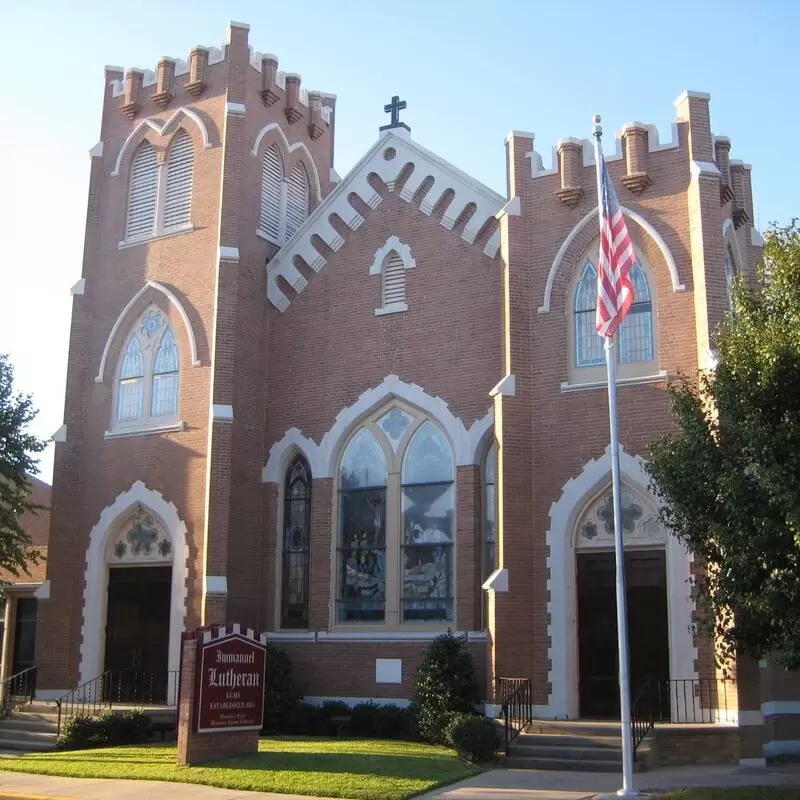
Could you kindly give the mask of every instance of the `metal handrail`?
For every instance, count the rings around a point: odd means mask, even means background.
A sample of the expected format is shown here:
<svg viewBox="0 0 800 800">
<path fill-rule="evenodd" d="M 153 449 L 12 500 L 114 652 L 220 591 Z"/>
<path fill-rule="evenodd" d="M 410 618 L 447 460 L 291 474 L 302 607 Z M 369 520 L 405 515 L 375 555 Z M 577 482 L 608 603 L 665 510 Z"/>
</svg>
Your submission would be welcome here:
<svg viewBox="0 0 800 800">
<path fill-rule="evenodd" d="M 37 666 L 31 666 L 9 677 L 0 686 L 0 710 L 3 716 L 8 716 L 13 710 L 18 709 L 30 704 L 35 696 Z"/>
<path fill-rule="evenodd" d="M 631 723 L 633 751 L 633 758 L 635 763 L 637 758 L 637 751 L 639 746 L 650 731 L 654 728 L 655 716 L 653 683 L 648 680 L 631 706 Z"/>
<path fill-rule="evenodd" d="M 504 725 L 505 752 L 508 756 L 510 744 L 533 721 L 533 701 L 532 682 L 530 678 L 508 678 L 498 677 L 495 683 L 495 697 L 500 700 Z"/>
<path fill-rule="evenodd" d="M 110 695 L 106 692 L 111 673 L 108 671 L 82 684 L 75 689 L 64 694 L 56 700 L 58 712 L 57 731 L 57 736 L 60 736 L 62 721 L 73 716 L 96 715 L 100 709 L 110 709 L 112 704 Z"/>
</svg>

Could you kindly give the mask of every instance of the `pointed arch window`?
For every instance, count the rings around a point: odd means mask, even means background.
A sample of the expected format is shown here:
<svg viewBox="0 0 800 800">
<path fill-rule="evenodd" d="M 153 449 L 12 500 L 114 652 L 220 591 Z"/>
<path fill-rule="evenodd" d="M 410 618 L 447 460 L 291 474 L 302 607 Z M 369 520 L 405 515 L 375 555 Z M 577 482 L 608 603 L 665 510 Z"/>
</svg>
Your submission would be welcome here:
<svg viewBox="0 0 800 800">
<path fill-rule="evenodd" d="M 282 591 L 281 602 L 281 628 L 307 629 L 309 625 L 309 583 L 311 496 L 311 473 L 309 465 L 302 455 L 298 454 L 293 459 L 287 469 L 284 490 L 283 535 L 281 582 Z"/>
<path fill-rule="evenodd" d="M 373 414 L 355 433 L 343 452 L 339 474 L 339 514 L 337 622 L 388 625 L 424 623 L 444 626 L 454 619 L 453 573 L 454 557 L 455 468 L 451 445 L 437 425 L 415 409 L 392 406 Z"/>
<path fill-rule="evenodd" d="M 634 301 L 617 334 L 617 358 L 622 365 L 640 362 L 650 362 L 654 360 L 653 321 L 652 300 L 648 278 L 638 261 L 630 271 L 630 278 L 634 288 Z M 597 269 L 591 261 L 586 261 L 575 289 L 574 310 L 574 334 L 575 350 L 574 355 L 576 367 L 595 367 L 605 364 L 604 339 L 597 334 L 595 326 L 597 297 Z"/>
<path fill-rule="evenodd" d="M 298 162 L 292 167 L 287 180 L 284 162 L 276 145 L 271 145 L 266 149 L 262 165 L 261 200 L 258 232 L 261 237 L 281 246 L 296 233 L 308 216 L 310 209 L 310 187 L 307 169 L 303 162 Z"/>
<path fill-rule="evenodd" d="M 125 238 L 121 245 L 133 244 L 156 237 L 192 230 L 191 217 L 191 199 L 193 183 L 194 149 L 191 137 L 185 130 L 180 130 L 171 141 L 163 163 L 159 163 L 156 149 L 146 140 L 139 146 L 131 163 Z"/>
<path fill-rule="evenodd" d="M 180 371 L 179 352 L 173 331 L 161 310 L 153 306 L 148 308 L 133 327 L 120 356 L 111 432 L 106 435 L 120 434 L 158 428 L 173 427 L 177 421 Z"/>
<path fill-rule="evenodd" d="M 484 547 L 482 575 L 484 580 L 497 568 L 496 537 L 497 495 L 497 478 L 498 456 L 497 443 L 493 442 L 486 455 L 483 467 L 483 489 L 484 501 L 483 505 L 484 517 Z"/>
<path fill-rule="evenodd" d="M 733 289 L 736 273 L 735 261 L 733 255 L 730 245 L 726 245 L 725 260 L 724 264 L 727 294 L 729 308 L 733 309 Z"/>
</svg>

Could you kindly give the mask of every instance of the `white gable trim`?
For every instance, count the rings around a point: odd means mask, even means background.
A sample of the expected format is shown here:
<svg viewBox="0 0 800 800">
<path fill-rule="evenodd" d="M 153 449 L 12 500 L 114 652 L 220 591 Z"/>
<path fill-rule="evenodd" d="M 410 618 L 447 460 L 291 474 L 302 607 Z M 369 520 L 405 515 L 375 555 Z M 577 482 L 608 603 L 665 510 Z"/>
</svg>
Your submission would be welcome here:
<svg viewBox="0 0 800 800">
<path fill-rule="evenodd" d="M 187 313 L 184 307 L 177 297 L 164 285 L 151 279 L 137 292 L 120 313 L 112 328 L 105 345 L 95 382 L 103 383 L 106 364 L 112 343 L 124 320 L 137 301 L 151 288 L 161 293 L 171 302 L 178 312 L 185 326 L 190 346 L 191 366 L 200 366 L 201 363 L 197 356 L 197 349 L 195 335 Z"/>
<path fill-rule="evenodd" d="M 395 251 L 399 256 L 403 262 L 405 269 L 410 269 L 416 267 L 416 262 L 412 255 L 410 247 L 399 239 L 396 235 L 391 235 L 384 244 L 376 252 L 371 266 L 369 270 L 369 275 L 381 274 L 383 262 L 390 252 Z"/>
<path fill-rule="evenodd" d="M 598 219 L 598 208 L 596 207 L 584 216 L 572 229 L 561 245 L 551 265 L 546 282 L 543 305 L 538 308 L 538 313 L 546 313 L 550 311 L 551 296 L 555 279 L 562 261 L 570 245 L 587 224 L 591 221 Z M 649 235 L 660 251 L 667 265 L 670 275 L 674 292 L 685 291 L 685 285 L 681 283 L 675 261 L 668 247 L 662 237 L 646 219 L 637 213 L 621 206 L 622 214 L 638 224 L 645 234 Z"/>
<path fill-rule="evenodd" d="M 138 133 L 144 127 L 148 127 L 161 136 L 167 135 L 177 128 L 179 122 L 184 117 L 191 120 L 197 125 L 202 137 L 204 149 L 212 146 L 207 128 L 201 117 L 194 111 L 186 106 L 176 110 L 167 122 L 163 123 L 156 119 L 149 118 L 141 121 L 128 136 L 122 146 L 116 160 L 114 168 L 111 173 L 111 177 L 119 176 L 122 160 L 131 143 L 136 140 Z"/>
<path fill-rule="evenodd" d="M 429 216 L 445 191 L 452 188 L 454 195 L 439 224 L 450 230 L 469 203 L 475 203 L 476 210 L 464 228 L 460 238 L 471 245 L 486 221 L 494 217 L 506 203 L 506 199 L 410 139 L 388 130 L 373 146 L 350 172 L 309 216 L 290 242 L 279 251 L 267 266 L 269 301 L 282 312 L 291 302 L 277 284 L 277 277 L 282 277 L 298 292 L 305 288 L 302 276 L 294 263 L 295 257 L 300 257 L 315 271 L 321 270 L 328 261 L 313 245 L 312 238 L 317 235 L 335 252 L 343 246 L 344 240 L 330 222 L 332 215 L 338 215 L 351 230 L 356 230 L 365 220 L 348 201 L 349 194 L 354 193 L 370 208 L 377 208 L 383 199 L 368 182 L 369 175 L 375 172 L 389 187 L 393 186 L 406 164 L 411 163 L 416 167 L 398 195 L 408 203 L 428 176 L 435 180 L 422 199 L 419 210 Z M 500 235 L 498 230 L 488 239 L 483 252 L 490 257 L 496 257 L 500 246 Z"/>
<path fill-rule="evenodd" d="M 86 558 L 79 685 L 102 674 L 105 643 L 108 573 L 106 546 L 118 520 L 139 505 L 149 510 L 160 519 L 172 542 L 172 574 L 168 655 L 168 671 L 178 670 L 180 658 L 180 635 L 185 623 L 188 574 L 188 547 L 186 537 L 187 529 L 174 504 L 167 502 L 159 492 L 151 490 L 141 481 L 136 481 L 128 490 L 118 495 L 112 504 L 103 509 L 97 522 L 90 532 Z"/>
<path fill-rule="evenodd" d="M 574 528 L 579 516 L 593 496 L 611 481 L 611 450 L 609 446 L 599 458 L 587 462 L 579 475 L 564 484 L 560 497 L 549 508 L 549 526 L 546 537 L 548 578 L 548 657 L 552 666 L 547 676 L 552 688 L 545 715 L 555 718 L 576 718 L 578 714 L 578 666 L 576 580 Z M 666 558 L 670 647 L 670 677 L 678 679 L 696 678 L 695 662 L 697 655 L 691 631 L 693 604 L 689 582 L 691 559 L 685 548 L 675 537 L 667 535 Z M 648 490 L 649 476 L 640 457 L 633 457 L 620 447 L 620 471 L 622 480 L 657 503 Z"/>
<path fill-rule="evenodd" d="M 251 152 L 252 156 L 256 157 L 262 140 L 267 133 L 274 131 L 278 133 L 286 152 L 290 154 L 299 149 L 304 152 L 305 156 L 304 163 L 310 176 L 312 181 L 316 199 L 321 199 L 321 189 L 318 171 L 312 155 L 305 144 L 301 142 L 295 142 L 290 144 L 282 128 L 276 123 L 269 123 L 262 128 L 256 136 Z"/>
<path fill-rule="evenodd" d="M 428 394 L 419 385 L 404 382 L 395 375 L 389 375 L 377 386 L 362 393 L 354 403 L 339 412 L 332 427 L 324 435 L 319 445 L 296 428 L 289 429 L 281 440 L 272 445 L 266 465 L 262 472 L 262 481 L 266 483 L 279 483 L 291 454 L 296 450 L 301 452 L 308 461 L 314 478 L 331 478 L 335 473 L 335 463 L 341 445 L 355 425 L 372 410 L 392 397 L 401 399 L 421 409 L 442 426 L 453 444 L 457 466 L 481 464 L 486 436 L 493 426 L 494 416 L 491 406 L 483 418 L 474 421 L 469 428 L 451 412 L 446 401 Z"/>
</svg>

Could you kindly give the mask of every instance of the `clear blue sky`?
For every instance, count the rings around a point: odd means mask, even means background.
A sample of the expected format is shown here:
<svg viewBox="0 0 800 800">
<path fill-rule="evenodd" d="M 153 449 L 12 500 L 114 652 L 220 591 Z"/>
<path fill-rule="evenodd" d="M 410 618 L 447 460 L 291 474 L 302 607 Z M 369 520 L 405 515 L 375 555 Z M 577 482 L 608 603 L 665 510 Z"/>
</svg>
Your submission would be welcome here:
<svg viewBox="0 0 800 800">
<path fill-rule="evenodd" d="M 383 120 L 382 106 L 396 92 L 409 102 L 405 116 L 416 140 L 500 192 L 505 191 L 503 138 L 510 129 L 533 131 L 547 167 L 552 146 L 560 136 L 588 137 L 593 113 L 602 113 L 608 138 L 630 119 L 656 124 L 663 137 L 669 135 L 674 99 L 684 88 L 711 92 L 713 132 L 732 137 L 732 157 L 752 163 L 756 216 L 760 228 L 800 215 L 798 149 L 800 133 L 800 4 L 794 0 L 767 0 L 758 4 L 737 0 L 595 3 L 579 0 L 543 3 L 538 0 L 412 0 L 391 4 L 359 0 L 306 0 L 205 2 L 138 0 L 132 3 L 1 0 L 0 7 L 4 70 L 0 88 L 0 237 L 3 243 L 0 352 L 10 352 L 20 388 L 32 393 L 41 413 L 35 431 L 47 437 L 61 425 L 71 306 L 69 287 L 80 277 L 89 165 L 86 152 L 98 140 L 105 64 L 153 68 L 161 55 L 186 58 L 192 45 L 221 45 L 230 19 L 250 23 L 250 43 L 256 50 L 277 54 L 281 69 L 301 74 L 305 87 L 337 93 L 336 168 L 343 176 L 372 143 Z M 51 479 L 52 446 L 42 460 L 42 478 Z"/>
</svg>

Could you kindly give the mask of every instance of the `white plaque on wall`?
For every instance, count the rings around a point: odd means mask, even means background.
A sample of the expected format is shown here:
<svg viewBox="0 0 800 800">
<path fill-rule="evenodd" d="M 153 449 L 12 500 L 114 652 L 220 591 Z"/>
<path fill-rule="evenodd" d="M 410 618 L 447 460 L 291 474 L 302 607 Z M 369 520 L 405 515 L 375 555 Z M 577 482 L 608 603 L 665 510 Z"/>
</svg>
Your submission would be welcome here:
<svg viewBox="0 0 800 800">
<path fill-rule="evenodd" d="M 376 661 L 376 683 L 381 684 L 398 684 L 402 683 L 402 659 L 380 659 L 379 657 Z"/>
</svg>

